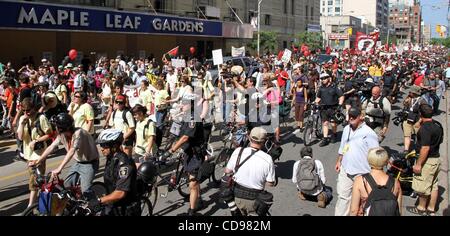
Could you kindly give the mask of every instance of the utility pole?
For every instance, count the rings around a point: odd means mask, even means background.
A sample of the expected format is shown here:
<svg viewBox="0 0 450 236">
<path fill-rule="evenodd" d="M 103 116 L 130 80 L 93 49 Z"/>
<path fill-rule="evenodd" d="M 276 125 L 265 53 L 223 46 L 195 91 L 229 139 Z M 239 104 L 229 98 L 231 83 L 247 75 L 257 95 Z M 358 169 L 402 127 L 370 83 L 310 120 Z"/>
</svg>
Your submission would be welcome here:
<svg viewBox="0 0 450 236">
<path fill-rule="evenodd" d="M 261 6 L 262 0 L 259 0 L 258 3 L 258 27 L 257 32 L 258 30 L 257 37 L 257 56 L 260 57 L 260 33 L 261 17 Z"/>
</svg>

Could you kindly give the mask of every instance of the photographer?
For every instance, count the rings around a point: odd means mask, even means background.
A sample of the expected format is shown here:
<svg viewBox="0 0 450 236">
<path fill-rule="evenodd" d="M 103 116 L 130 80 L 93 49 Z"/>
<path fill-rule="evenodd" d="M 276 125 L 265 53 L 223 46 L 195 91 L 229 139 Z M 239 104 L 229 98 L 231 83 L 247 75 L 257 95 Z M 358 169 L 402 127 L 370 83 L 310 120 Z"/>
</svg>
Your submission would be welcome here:
<svg viewBox="0 0 450 236">
<path fill-rule="evenodd" d="M 362 104 L 362 111 L 364 115 L 366 124 L 376 132 L 378 136 L 378 141 L 381 143 L 384 139 L 387 132 L 390 119 L 391 108 L 391 104 L 387 98 L 381 95 L 381 90 L 380 86 L 374 86 L 371 91 L 372 96 Z"/>
<path fill-rule="evenodd" d="M 408 113 L 407 118 L 403 123 L 404 143 L 404 152 L 407 153 L 409 152 L 411 143 L 411 137 L 413 134 L 417 134 L 420 125 L 419 122 L 419 105 L 428 103 L 421 97 L 421 88 L 417 86 L 413 85 L 409 90 L 409 94 L 407 98 L 403 101 L 404 109 Z"/>
</svg>

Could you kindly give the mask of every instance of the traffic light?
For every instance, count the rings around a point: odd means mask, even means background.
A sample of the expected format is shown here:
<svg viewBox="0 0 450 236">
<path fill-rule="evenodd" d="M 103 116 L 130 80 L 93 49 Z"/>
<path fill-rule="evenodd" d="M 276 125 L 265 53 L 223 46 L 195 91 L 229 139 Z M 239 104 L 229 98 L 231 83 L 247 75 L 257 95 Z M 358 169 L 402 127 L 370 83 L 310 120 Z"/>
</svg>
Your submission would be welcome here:
<svg viewBox="0 0 450 236">
<path fill-rule="evenodd" d="M 436 25 L 436 31 L 437 33 L 441 33 L 442 32 L 441 29 L 441 25 L 437 24 L 439 25 Z"/>
<path fill-rule="evenodd" d="M 352 27 L 348 28 L 348 35 L 351 36 L 352 34 Z"/>
</svg>

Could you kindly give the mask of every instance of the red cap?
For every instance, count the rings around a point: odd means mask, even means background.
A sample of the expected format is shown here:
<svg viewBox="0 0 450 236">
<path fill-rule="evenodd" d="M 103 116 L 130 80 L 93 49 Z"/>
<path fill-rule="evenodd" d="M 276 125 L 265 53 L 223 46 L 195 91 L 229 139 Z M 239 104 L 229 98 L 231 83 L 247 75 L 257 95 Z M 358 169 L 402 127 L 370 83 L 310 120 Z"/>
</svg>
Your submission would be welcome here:
<svg viewBox="0 0 450 236">
<path fill-rule="evenodd" d="M 122 95 L 118 95 L 115 100 L 116 101 L 125 101 L 125 97 Z"/>
</svg>

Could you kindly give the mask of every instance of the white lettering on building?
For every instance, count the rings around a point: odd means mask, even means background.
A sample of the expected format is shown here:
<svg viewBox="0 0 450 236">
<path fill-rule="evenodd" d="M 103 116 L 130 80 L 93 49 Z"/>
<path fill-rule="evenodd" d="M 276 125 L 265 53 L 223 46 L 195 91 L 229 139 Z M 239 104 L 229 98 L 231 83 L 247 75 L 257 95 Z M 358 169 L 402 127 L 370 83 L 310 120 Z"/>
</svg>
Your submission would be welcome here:
<svg viewBox="0 0 450 236">
<path fill-rule="evenodd" d="M 203 33 L 204 29 L 204 23 L 202 22 L 197 22 L 182 20 L 177 20 L 173 19 L 171 20 L 167 19 L 163 20 L 159 18 L 157 18 L 153 20 L 153 28 L 157 31 L 162 31 L 183 32 L 192 32 Z"/>
<path fill-rule="evenodd" d="M 39 24 L 43 25 L 45 24 L 58 25 L 62 25 L 68 22 L 70 26 L 89 26 L 89 20 L 88 22 L 89 12 L 80 12 L 78 13 L 74 11 L 56 10 L 56 12 L 53 12 L 49 9 L 45 9 L 45 10 L 41 17 L 37 15 L 35 9 L 32 7 L 28 13 L 22 6 L 17 20 L 17 22 L 21 24 L 27 23 L 30 24 Z"/>
<path fill-rule="evenodd" d="M 27 13 L 23 7 L 21 7 L 20 13 L 18 19 L 18 23 L 23 24 L 25 19 L 26 21 L 26 23 L 30 23 L 31 19 L 33 24 L 38 24 L 38 21 L 34 8 L 31 8 L 30 12 L 27 15 Z"/>
</svg>

